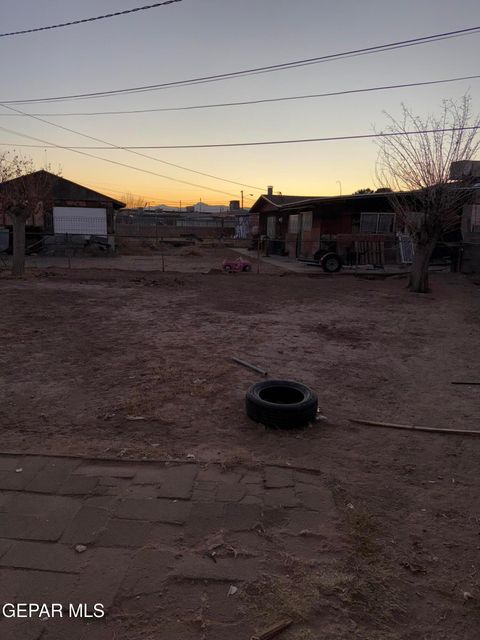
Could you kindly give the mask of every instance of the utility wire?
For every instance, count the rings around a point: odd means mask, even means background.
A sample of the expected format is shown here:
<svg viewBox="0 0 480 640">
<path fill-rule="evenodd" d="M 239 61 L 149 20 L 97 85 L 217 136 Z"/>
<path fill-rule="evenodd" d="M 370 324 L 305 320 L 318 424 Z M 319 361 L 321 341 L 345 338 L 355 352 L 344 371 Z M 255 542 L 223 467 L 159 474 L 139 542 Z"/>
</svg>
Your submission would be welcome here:
<svg viewBox="0 0 480 640">
<path fill-rule="evenodd" d="M 104 192 L 120 194 L 124 196 L 131 196 L 151 202 L 155 201 L 164 204 L 176 206 L 181 201 L 183 206 L 189 206 L 197 203 L 197 200 L 179 198 L 175 200 L 169 200 L 162 197 L 145 194 L 139 194 L 131 192 L 129 189 L 114 189 L 108 186 L 108 184 L 103 183 L 85 182 L 85 185 L 95 190 L 102 189 Z M 220 201 L 215 200 L 208 203 L 211 205 L 224 206 L 224 200 Z M 244 195 L 244 200 L 253 200 L 253 198 Z M 120 185 L 114 185 L 118 187 Z"/>
<path fill-rule="evenodd" d="M 146 10 L 147 10 L 183 1 L 181 0 L 165 0 L 165 1 L 138 7 L 132 9 L 120 11 L 94 17 L 77 20 L 53 25 L 34 28 L 4 33 L 0 33 L 0 38 L 28 34 L 36 32 L 51 30 L 70 26 L 102 20 Z"/>
<path fill-rule="evenodd" d="M 41 145 L 13 145 L 2 143 L 2 146 L 29 147 L 34 148 L 38 147 L 42 148 L 67 150 L 77 154 L 106 162 L 112 164 L 155 176 L 191 186 L 231 196 L 237 197 L 238 194 L 228 192 L 218 189 L 212 187 L 208 187 L 157 173 L 152 171 L 117 161 L 101 157 L 76 148 L 52 143 L 49 141 L 5 128 L 0 126 L 0 130 L 31 140 L 42 143 Z"/>
<path fill-rule="evenodd" d="M 115 147 L 120 150 L 145 149 L 186 149 L 209 148 L 242 147 L 307 143 L 337 141 L 382 138 L 400 136 L 409 136 L 423 134 L 452 132 L 457 131 L 479 130 L 478 126 L 468 126 L 466 127 L 459 127 L 392 132 L 369 134 L 350 135 L 314 138 L 295 139 L 230 143 L 221 143 L 190 145 L 160 145 L 138 146 L 127 146 Z M 98 146 L 63 146 L 53 145 L 45 148 L 60 148 L 71 150 L 101 150 L 112 149 L 112 147 Z M 45 149 L 44 145 L 15 145 L 12 143 L 0 143 L 3 146 L 23 146 L 35 148 L 40 147 Z M 0 126 L 1 130 L 31 138 L 31 136 L 26 136 Z"/>
<path fill-rule="evenodd" d="M 17 114 L 30 116 L 33 119 L 40 122 L 82 137 L 104 144 L 109 146 L 101 148 L 112 148 L 120 150 L 124 150 L 128 152 L 145 158 L 193 173 L 225 182 L 227 182 L 263 192 L 262 188 L 219 177 L 214 175 L 203 172 L 165 161 L 155 157 L 130 149 L 124 148 L 99 138 L 94 137 L 77 131 L 68 127 L 62 126 L 39 117 L 24 112 L 16 108 L 0 103 L 4 108 L 17 113 Z"/>
<path fill-rule="evenodd" d="M 469 28 L 426 36 L 369 47 L 295 61 L 247 69 L 220 74 L 205 76 L 184 80 L 113 90 L 83 93 L 41 98 L 35 98 L 19 100 L 2 100 L 2 104 L 16 104 L 39 103 L 106 97 L 113 95 L 138 93 L 182 86 L 187 86 L 258 74 L 267 73 L 327 62 L 335 60 L 370 54 L 429 43 L 451 38 L 475 34 L 480 31 L 480 25 Z"/>
<path fill-rule="evenodd" d="M 112 115 L 139 114 L 157 112 L 164 112 L 194 110 L 224 107 L 229 107 L 291 101 L 337 96 L 404 88 L 409 88 L 421 86 L 429 86 L 439 84 L 469 80 L 478 79 L 480 75 L 473 75 L 444 79 L 389 85 L 376 86 L 372 87 L 331 92 L 316 94 L 309 94 L 274 98 L 207 104 L 157 108 L 125 110 L 112 111 L 82 112 L 26 113 L 18 114 L 16 113 L 0 114 L 1 117 L 42 116 L 49 117 L 72 116 L 89 116 Z"/>
<path fill-rule="evenodd" d="M 170 200 L 164 198 L 157 195 L 156 196 L 145 194 L 139 194 L 131 192 L 129 189 L 114 189 L 103 183 L 95 183 L 87 181 L 84 184 L 90 188 L 98 191 L 100 189 L 105 193 L 114 193 L 119 194 L 122 196 L 131 196 L 149 202 L 158 202 L 162 204 L 172 205 L 174 206 L 179 204 L 180 199 Z M 197 200 L 184 200 L 182 197 L 181 201 L 183 206 L 189 206 L 197 203 Z M 225 206 L 223 201 L 209 201 L 209 205 Z M 247 199 L 245 195 L 243 199 Z"/>
</svg>

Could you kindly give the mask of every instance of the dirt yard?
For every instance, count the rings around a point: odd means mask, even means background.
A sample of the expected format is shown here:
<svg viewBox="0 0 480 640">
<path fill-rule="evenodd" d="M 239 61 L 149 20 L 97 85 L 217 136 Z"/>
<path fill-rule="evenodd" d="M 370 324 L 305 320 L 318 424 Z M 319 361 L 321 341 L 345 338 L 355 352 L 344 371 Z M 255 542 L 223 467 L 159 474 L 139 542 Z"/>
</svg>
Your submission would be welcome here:
<svg viewBox="0 0 480 640">
<path fill-rule="evenodd" d="M 267 462 L 318 471 L 332 492 L 344 525 L 335 551 L 342 578 L 332 579 L 327 601 L 315 602 L 315 581 L 295 580 L 285 587 L 291 595 L 298 587 L 298 616 L 316 631 L 285 632 L 278 640 L 345 640 L 474 640 L 480 636 L 480 438 L 392 430 L 350 424 L 349 417 L 446 428 L 479 429 L 480 387 L 451 385 L 452 380 L 480 380 L 480 288 L 458 274 L 438 274 L 432 278 L 433 294 L 423 296 L 407 293 L 404 279 L 371 280 L 349 276 L 307 276 L 282 272 L 269 265 L 262 274 L 182 273 L 103 269 L 64 269 L 32 270 L 23 281 L 0 277 L 2 308 L 0 315 L 1 451 L 70 454 L 128 459 L 194 459 L 200 462 L 220 462 L 227 470 L 239 465 L 259 467 Z M 244 416 L 244 393 L 259 376 L 230 362 L 234 355 L 266 368 L 271 376 L 302 381 L 318 392 L 320 409 L 326 419 L 301 432 L 270 432 Z M 258 606 L 282 608 L 274 588 L 265 583 L 255 597 Z M 192 254 L 182 259 L 198 266 L 190 271 L 206 271 L 217 263 Z"/>
</svg>

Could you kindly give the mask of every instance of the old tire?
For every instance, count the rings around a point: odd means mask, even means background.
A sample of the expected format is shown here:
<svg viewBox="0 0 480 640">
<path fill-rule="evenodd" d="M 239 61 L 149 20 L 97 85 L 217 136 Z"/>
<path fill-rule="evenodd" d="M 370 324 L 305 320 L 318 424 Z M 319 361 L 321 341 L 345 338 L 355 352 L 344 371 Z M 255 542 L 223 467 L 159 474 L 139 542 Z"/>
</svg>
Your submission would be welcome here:
<svg viewBox="0 0 480 640">
<path fill-rule="evenodd" d="M 335 253 L 331 252 L 324 255 L 321 259 L 320 263 L 322 268 L 324 272 L 329 273 L 335 273 L 341 270 L 342 264 L 340 257 Z"/>
<path fill-rule="evenodd" d="M 302 427 L 315 420 L 318 404 L 318 399 L 315 393 L 306 386 L 298 382 L 286 380 L 267 380 L 255 384 L 247 391 L 245 399 L 246 409 L 248 417 L 269 427 L 283 429 Z"/>
</svg>

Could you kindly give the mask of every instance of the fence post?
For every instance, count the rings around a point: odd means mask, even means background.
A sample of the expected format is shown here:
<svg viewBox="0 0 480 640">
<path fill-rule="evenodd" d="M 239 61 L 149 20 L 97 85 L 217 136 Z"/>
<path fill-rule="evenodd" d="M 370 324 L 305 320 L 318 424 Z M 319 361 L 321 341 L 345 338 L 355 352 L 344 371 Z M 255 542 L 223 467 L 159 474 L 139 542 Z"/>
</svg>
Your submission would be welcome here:
<svg viewBox="0 0 480 640">
<path fill-rule="evenodd" d="M 69 235 L 70 234 L 66 233 L 66 252 L 68 260 L 68 268 L 71 269 L 71 259 L 69 243 Z"/>
</svg>

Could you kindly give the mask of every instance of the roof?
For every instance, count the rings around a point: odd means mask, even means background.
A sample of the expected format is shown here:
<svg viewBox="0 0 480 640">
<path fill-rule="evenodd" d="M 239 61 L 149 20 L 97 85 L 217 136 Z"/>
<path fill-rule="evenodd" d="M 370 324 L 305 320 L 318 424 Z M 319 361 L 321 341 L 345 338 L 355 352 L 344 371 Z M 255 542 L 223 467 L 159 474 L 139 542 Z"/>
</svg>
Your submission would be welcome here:
<svg viewBox="0 0 480 640">
<path fill-rule="evenodd" d="M 359 201 L 371 199 L 376 199 L 387 198 L 393 192 L 373 192 L 375 193 L 341 195 L 335 196 L 324 196 L 308 198 L 292 203 L 287 203 L 278 208 L 284 209 L 295 208 L 299 206 L 312 206 L 318 203 L 327 204 L 333 204 L 348 201 Z M 403 192 L 404 195 L 409 192 Z"/>
<path fill-rule="evenodd" d="M 52 192 L 52 200 L 64 200 L 94 202 L 109 202 L 113 204 L 113 207 L 117 209 L 125 207 L 125 203 L 71 181 L 67 179 L 44 170 L 40 170 L 22 177 L 45 175 L 51 186 Z M 16 178 L 2 183 L 1 187 L 20 178 Z"/>
<path fill-rule="evenodd" d="M 309 196 L 295 196 L 273 195 L 261 195 L 253 205 L 250 210 L 250 213 L 257 213 L 261 211 L 273 211 L 278 210 L 281 206 L 295 203 L 296 202 L 306 200 L 310 198 Z"/>
</svg>

